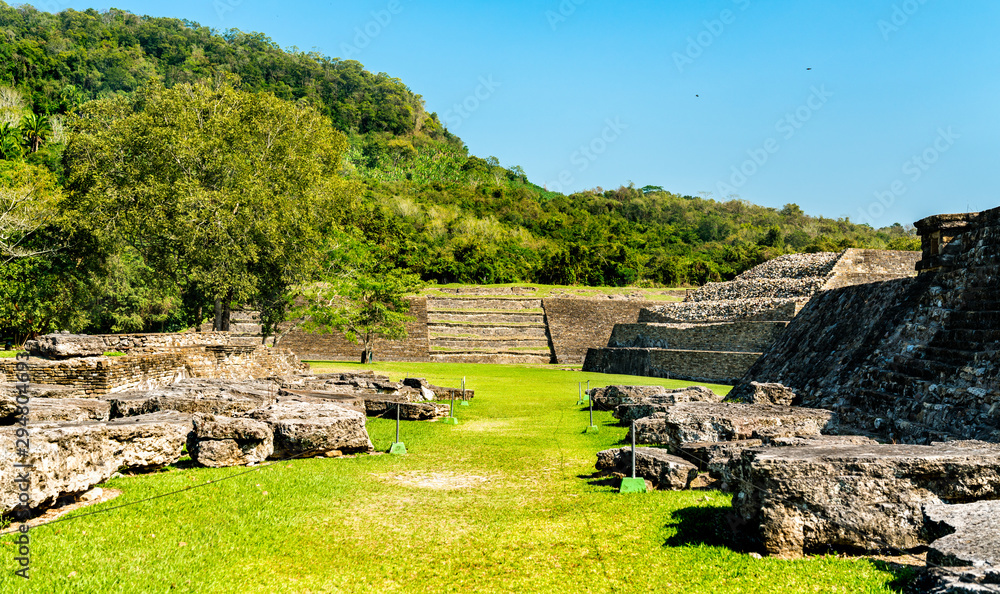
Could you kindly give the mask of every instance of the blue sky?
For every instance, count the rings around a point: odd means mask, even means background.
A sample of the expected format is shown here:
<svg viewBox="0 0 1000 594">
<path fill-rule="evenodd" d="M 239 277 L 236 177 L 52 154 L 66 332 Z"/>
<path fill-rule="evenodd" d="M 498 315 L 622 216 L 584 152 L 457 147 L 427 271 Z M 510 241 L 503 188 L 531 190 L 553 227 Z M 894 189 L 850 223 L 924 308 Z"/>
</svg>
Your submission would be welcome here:
<svg viewBox="0 0 1000 594">
<path fill-rule="evenodd" d="M 140 14 L 185 18 L 213 28 L 264 32 L 281 45 L 360 61 L 370 70 L 401 78 L 479 156 L 496 156 L 504 166 L 521 165 L 535 183 L 566 192 L 625 184 L 658 185 L 673 192 L 724 199 L 733 196 L 775 208 L 794 201 L 807 212 L 883 226 L 898 222 L 906 224 L 932 214 L 986 209 L 1000 205 L 994 177 L 1000 168 L 1000 45 L 995 41 L 1000 3 L 988 0 L 840 0 L 720 0 L 688 1 L 510 0 L 503 2 L 436 2 L 432 0 L 362 0 L 319 2 L 270 2 L 259 0 L 90 1 L 46 0 L 29 3 L 43 10 L 119 7 Z"/>
</svg>

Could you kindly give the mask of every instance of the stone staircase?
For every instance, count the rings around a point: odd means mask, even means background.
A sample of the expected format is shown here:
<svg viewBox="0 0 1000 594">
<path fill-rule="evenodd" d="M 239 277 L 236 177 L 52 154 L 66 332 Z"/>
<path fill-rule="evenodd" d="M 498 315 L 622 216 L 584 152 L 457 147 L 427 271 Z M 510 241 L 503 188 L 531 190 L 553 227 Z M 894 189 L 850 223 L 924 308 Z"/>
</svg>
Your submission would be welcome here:
<svg viewBox="0 0 1000 594">
<path fill-rule="evenodd" d="M 959 435 L 969 435 L 971 427 L 981 427 L 971 437 L 986 440 L 994 440 L 1000 433 L 995 421 L 983 421 L 993 418 L 997 410 L 997 373 L 995 358 L 1000 349 L 1000 296 L 994 288 L 963 287 L 960 299 L 953 293 L 943 298 L 924 299 L 923 318 L 935 322 L 922 327 L 926 341 L 910 340 L 911 346 L 885 360 L 883 364 L 866 373 L 851 404 L 863 411 L 894 411 L 894 433 L 926 443 L 953 439 Z"/>
<path fill-rule="evenodd" d="M 430 360 L 443 362 L 548 364 L 552 362 L 553 354 L 541 298 L 499 298 L 495 296 L 464 297 L 427 297 Z"/>
</svg>

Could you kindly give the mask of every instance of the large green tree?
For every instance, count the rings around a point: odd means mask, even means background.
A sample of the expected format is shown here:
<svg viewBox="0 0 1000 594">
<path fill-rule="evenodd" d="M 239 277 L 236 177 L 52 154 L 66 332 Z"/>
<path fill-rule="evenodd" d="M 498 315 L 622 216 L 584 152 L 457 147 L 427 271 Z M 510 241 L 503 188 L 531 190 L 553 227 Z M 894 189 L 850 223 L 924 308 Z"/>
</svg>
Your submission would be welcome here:
<svg viewBox="0 0 1000 594">
<path fill-rule="evenodd" d="M 151 270 L 176 282 L 186 303 L 193 295 L 205 298 L 196 307 L 216 302 L 216 329 L 228 330 L 228 307 L 234 303 L 283 309 L 281 296 L 292 286 L 308 279 L 321 255 L 320 239 L 335 223 L 337 206 L 347 188 L 335 176 L 347 141 L 318 110 L 303 102 L 291 103 L 267 93 L 245 93 L 227 84 L 179 85 L 168 90 L 155 82 L 130 96 L 119 96 L 86 104 L 70 122 L 71 133 L 64 159 L 68 180 L 67 209 L 90 226 L 99 237 L 126 243 Z M 284 316 L 271 312 L 275 320 Z"/>
</svg>

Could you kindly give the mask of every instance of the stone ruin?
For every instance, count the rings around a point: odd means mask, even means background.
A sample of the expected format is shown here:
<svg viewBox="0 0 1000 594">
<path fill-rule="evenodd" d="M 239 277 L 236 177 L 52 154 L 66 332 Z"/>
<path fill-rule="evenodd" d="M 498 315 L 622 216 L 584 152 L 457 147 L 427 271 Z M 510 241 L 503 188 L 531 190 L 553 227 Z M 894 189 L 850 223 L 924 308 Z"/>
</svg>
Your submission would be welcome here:
<svg viewBox="0 0 1000 594">
<path fill-rule="evenodd" d="M 121 471 L 145 471 L 178 462 L 186 449 L 195 464 L 210 467 L 250 465 L 273 459 L 370 453 L 374 449 L 365 426 L 367 416 L 397 415 L 406 420 L 433 420 L 449 414 L 444 400 L 473 398 L 474 391 L 438 387 L 416 377 L 397 382 L 371 372 L 313 374 L 291 352 L 259 346 L 221 344 L 197 345 L 191 336 L 163 335 L 152 341 L 114 342 L 126 352 L 121 356 L 105 356 L 109 338 L 58 334 L 43 336 L 29 344 L 28 374 L 33 383 L 28 385 L 30 446 L 27 461 L 32 466 L 28 506 L 34 513 L 85 492 Z M 23 412 L 17 401 L 15 359 L 1 360 L 5 383 L 0 383 L 0 438 L 11 447 L 0 448 L 0 515 L 11 513 L 19 504 L 14 464 L 26 462 L 13 448 Z M 142 377 L 127 378 L 129 370 Z"/>
<path fill-rule="evenodd" d="M 637 324 L 616 324 L 606 348 L 588 350 L 584 364 L 584 371 L 670 378 L 717 383 L 733 383 L 739 380 L 758 359 L 783 333 L 788 325 L 815 295 L 835 288 L 913 276 L 918 253 L 849 249 L 839 253 L 798 254 L 779 257 L 745 272 L 732 281 L 708 284 L 688 294 L 685 301 L 642 309 Z"/>
<path fill-rule="evenodd" d="M 923 257 L 915 266 L 920 275 L 865 283 L 836 282 L 815 294 L 745 374 L 722 403 L 695 390 L 684 396 L 650 388 L 613 387 L 594 391 L 595 401 L 612 407 L 625 425 L 635 420 L 636 442 L 655 447 L 637 449 L 636 471 L 659 488 L 686 488 L 706 484 L 734 493 L 729 523 L 741 545 L 784 558 L 831 550 L 895 554 L 926 550 L 928 568 L 916 587 L 938 593 L 1000 591 L 1000 372 L 1000 297 L 996 291 L 1000 268 L 1000 208 L 980 213 L 931 217 L 915 224 L 923 240 Z M 609 450 L 598 454 L 597 469 L 620 476 L 632 471 L 625 450 Z M 675 309 L 682 312 L 694 306 L 682 303 Z"/>
</svg>

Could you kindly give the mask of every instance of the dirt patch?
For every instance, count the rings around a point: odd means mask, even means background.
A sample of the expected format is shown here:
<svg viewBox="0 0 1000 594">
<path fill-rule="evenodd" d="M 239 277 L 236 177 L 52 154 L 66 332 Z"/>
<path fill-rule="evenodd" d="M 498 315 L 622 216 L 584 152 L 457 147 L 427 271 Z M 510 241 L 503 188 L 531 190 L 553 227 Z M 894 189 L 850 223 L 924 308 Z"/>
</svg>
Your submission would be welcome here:
<svg viewBox="0 0 1000 594">
<path fill-rule="evenodd" d="M 406 486 L 438 490 L 454 490 L 478 487 L 490 481 L 489 477 L 478 475 L 453 473 L 449 472 L 412 472 L 399 474 L 381 475 L 383 479 Z"/>
<path fill-rule="evenodd" d="M 69 502 L 49 509 L 39 516 L 28 521 L 28 526 L 32 528 L 52 522 L 67 514 L 89 506 L 94 505 L 115 499 L 122 494 L 121 490 L 104 488 L 99 490 L 95 489 L 87 492 L 86 496 L 93 497 L 89 499 Z M 10 534 L 16 532 L 21 523 L 17 523 L 12 527 L 0 531 L 0 535 Z"/>
</svg>

